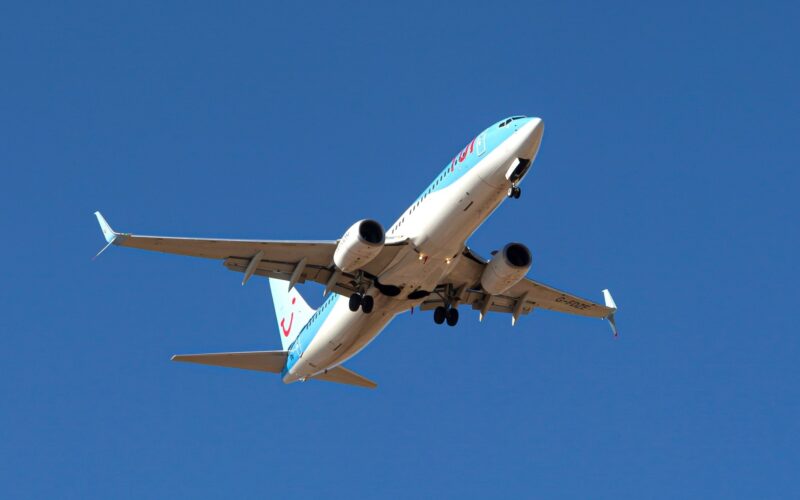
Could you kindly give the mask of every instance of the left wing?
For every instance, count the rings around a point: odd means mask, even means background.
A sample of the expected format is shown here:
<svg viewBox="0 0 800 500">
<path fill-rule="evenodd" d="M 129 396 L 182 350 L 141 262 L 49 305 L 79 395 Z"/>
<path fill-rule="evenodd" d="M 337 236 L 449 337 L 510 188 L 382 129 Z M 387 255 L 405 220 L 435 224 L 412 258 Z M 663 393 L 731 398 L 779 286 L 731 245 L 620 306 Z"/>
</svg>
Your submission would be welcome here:
<svg viewBox="0 0 800 500">
<path fill-rule="evenodd" d="M 339 241 L 242 240 L 148 236 L 120 233 L 113 230 L 99 211 L 95 213 L 107 242 L 101 253 L 111 245 L 142 249 L 180 255 L 222 260 L 228 269 L 245 273 L 242 285 L 254 274 L 289 281 L 290 286 L 310 280 L 325 285 L 329 290 L 346 295 L 355 291 L 354 274 L 336 272 L 332 258 Z M 361 269 L 369 274 L 378 275 L 391 262 L 405 241 L 389 241 L 379 255 Z"/>
<path fill-rule="evenodd" d="M 466 247 L 461 256 L 453 263 L 455 267 L 447 277 L 446 281 L 437 288 L 438 294 L 432 294 L 421 306 L 421 310 L 428 310 L 444 304 L 441 295 L 446 295 L 448 288 L 459 303 L 468 304 L 474 309 L 481 311 L 481 319 L 489 312 L 512 313 L 512 324 L 516 322 L 520 315 L 530 314 L 536 307 L 576 315 L 608 319 L 616 336 L 617 333 L 614 318 L 616 307 L 608 291 L 604 290 L 606 304 L 602 305 L 559 290 L 533 280 L 525 278 L 501 295 L 489 295 L 479 287 L 480 278 L 487 261 Z"/>
</svg>

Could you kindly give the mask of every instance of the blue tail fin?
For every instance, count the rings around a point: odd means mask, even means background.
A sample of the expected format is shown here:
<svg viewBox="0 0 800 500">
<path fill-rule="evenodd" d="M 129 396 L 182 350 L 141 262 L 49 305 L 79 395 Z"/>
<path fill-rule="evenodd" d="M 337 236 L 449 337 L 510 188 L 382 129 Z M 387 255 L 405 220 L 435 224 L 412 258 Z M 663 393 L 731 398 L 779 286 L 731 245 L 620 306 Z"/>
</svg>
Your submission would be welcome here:
<svg viewBox="0 0 800 500">
<path fill-rule="evenodd" d="M 291 290 L 288 289 L 289 285 L 287 281 L 270 278 L 269 282 L 277 320 L 280 333 L 283 350 L 287 350 L 302 328 L 310 319 L 313 315 L 314 311 L 306 302 L 294 286 Z"/>
</svg>

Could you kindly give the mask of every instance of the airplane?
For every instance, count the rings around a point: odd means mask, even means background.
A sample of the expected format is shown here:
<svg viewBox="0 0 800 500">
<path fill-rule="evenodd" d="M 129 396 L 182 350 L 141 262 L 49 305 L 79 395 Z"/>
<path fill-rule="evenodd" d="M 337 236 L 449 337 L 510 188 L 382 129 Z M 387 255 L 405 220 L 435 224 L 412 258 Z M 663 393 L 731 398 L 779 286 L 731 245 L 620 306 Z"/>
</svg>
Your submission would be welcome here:
<svg viewBox="0 0 800 500">
<path fill-rule="evenodd" d="M 377 383 L 342 366 L 377 337 L 396 315 L 411 310 L 433 311 L 434 323 L 455 326 L 459 320 L 459 305 L 479 311 L 480 322 L 490 313 L 510 313 L 512 326 L 536 308 L 606 319 L 617 337 L 615 318 L 617 307 L 609 291 L 603 290 L 604 306 L 526 278 L 532 263 L 531 251 L 522 243 L 510 242 L 486 260 L 466 245 L 467 239 L 507 198 L 518 199 L 521 193 L 519 185 L 532 166 L 542 141 L 544 122 L 538 117 L 512 116 L 499 121 L 475 136 L 445 167 L 387 231 L 377 220 L 365 219 L 353 223 L 338 240 L 315 241 L 245 240 L 144 236 L 114 231 L 99 211 L 95 214 L 107 243 L 98 256 L 111 245 L 220 260 L 230 270 L 243 273 L 242 286 L 255 275 L 268 278 L 282 345 L 282 350 L 179 355 L 171 357 L 176 361 L 279 373 L 284 383 L 317 379 L 375 389 Z M 317 310 L 310 308 L 295 286 L 310 281 L 323 284 L 326 299 Z"/>
</svg>

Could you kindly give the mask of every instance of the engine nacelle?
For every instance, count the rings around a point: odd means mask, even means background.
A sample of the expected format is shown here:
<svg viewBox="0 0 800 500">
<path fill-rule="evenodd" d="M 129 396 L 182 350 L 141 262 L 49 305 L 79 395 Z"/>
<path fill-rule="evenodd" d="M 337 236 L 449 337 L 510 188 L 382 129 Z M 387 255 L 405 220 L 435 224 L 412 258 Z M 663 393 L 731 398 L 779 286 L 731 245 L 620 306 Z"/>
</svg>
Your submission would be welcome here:
<svg viewBox="0 0 800 500">
<path fill-rule="evenodd" d="M 524 278 L 532 265 L 532 257 L 528 247 L 519 243 L 509 243 L 500 252 L 496 252 L 485 268 L 480 281 L 484 290 L 491 295 L 499 295 L 506 291 Z"/>
<path fill-rule="evenodd" d="M 338 269 L 344 272 L 350 272 L 362 267 L 375 258 L 383 248 L 385 240 L 385 233 L 381 224 L 374 220 L 366 219 L 357 222 L 349 228 L 339 242 L 333 256 L 334 263 Z"/>
</svg>

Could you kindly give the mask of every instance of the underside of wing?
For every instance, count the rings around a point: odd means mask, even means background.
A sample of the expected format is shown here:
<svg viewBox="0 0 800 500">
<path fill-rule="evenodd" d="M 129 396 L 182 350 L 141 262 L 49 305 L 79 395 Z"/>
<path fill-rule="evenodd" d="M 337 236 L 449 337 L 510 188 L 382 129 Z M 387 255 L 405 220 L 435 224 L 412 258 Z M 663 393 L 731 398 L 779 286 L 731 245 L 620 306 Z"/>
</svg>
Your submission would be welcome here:
<svg viewBox="0 0 800 500">
<path fill-rule="evenodd" d="M 306 254 L 299 248 L 293 255 L 286 258 L 277 258 L 270 254 L 265 253 L 261 256 L 253 269 L 251 274 L 282 280 L 291 281 L 297 272 L 296 283 L 311 281 L 328 286 L 332 292 L 344 295 L 348 295 L 356 290 L 354 273 L 344 273 L 337 270 L 331 261 L 336 245 L 334 241 L 326 260 L 319 259 L 315 260 L 309 259 L 303 263 L 302 268 L 298 269 L 301 259 L 297 258 Z M 371 276 L 376 276 L 391 263 L 404 243 L 387 244 L 378 256 L 362 267 L 362 271 L 366 274 L 365 278 L 368 282 Z M 224 264 L 229 270 L 246 273 L 253 258 L 229 257 L 225 259 Z"/>
<path fill-rule="evenodd" d="M 453 290 L 459 303 L 470 305 L 473 309 L 480 310 L 483 316 L 489 312 L 511 313 L 515 318 L 528 314 L 536 308 L 544 309 L 576 315 L 601 318 L 610 318 L 617 309 L 613 304 L 602 305 L 559 290 L 530 279 L 525 278 L 501 294 L 491 296 L 480 287 L 480 279 L 487 261 L 467 248 L 455 263 L 455 268 L 448 276 L 447 283 L 440 285 L 441 289 L 422 304 L 421 309 L 428 310 L 443 304 L 442 296 L 446 288 Z"/>
<path fill-rule="evenodd" d="M 328 290 L 347 295 L 355 290 L 355 274 L 337 272 L 332 262 L 339 240 L 309 241 L 271 240 L 242 240 L 211 238 L 191 238 L 136 235 L 114 232 L 98 211 L 97 217 L 109 246 L 114 245 L 179 255 L 223 260 L 224 265 L 230 270 L 245 273 L 243 284 L 253 275 L 257 275 L 290 281 L 292 285 L 312 281 L 325 285 Z M 396 241 L 386 243 L 378 255 L 359 270 L 364 272 L 367 280 L 378 275 L 395 257 L 406 241 Z"/>
</svg>

